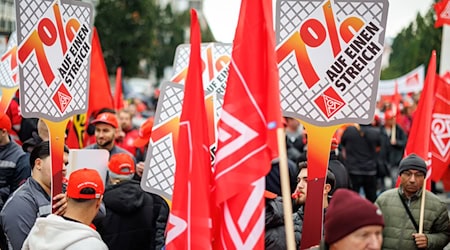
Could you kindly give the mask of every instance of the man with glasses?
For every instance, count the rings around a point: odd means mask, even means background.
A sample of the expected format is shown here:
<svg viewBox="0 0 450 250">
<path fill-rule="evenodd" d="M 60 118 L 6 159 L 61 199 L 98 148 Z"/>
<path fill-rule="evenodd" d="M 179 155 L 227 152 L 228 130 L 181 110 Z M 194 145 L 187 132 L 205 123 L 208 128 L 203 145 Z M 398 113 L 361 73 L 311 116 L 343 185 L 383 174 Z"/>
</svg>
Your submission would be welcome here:
<svg viewBox="0 0 450 250">
<path fill-rule="evenodd" d="M 450 235 L 449 226 L 449 218 L 446 204 L 440 200 L 437 196 L 428 191 L 424 194 L 422 192 L 425 181 L 427 170 L 425 160 L 414 154 L 410 154 L 399 163 L 399 174 L 401 182 L 399 187 L 386 191 L 379 196 L 375 203 L 379 206 L 384 217 L 385 225 L 383 232 L 383 245 L 382 249 L 415 249 L 419 248 L 434 249 L 442 249 L 448 244 Z M 425 195 L 423 233 L 418 234 L 421 203 L 421 196 Z"/>
</svg>

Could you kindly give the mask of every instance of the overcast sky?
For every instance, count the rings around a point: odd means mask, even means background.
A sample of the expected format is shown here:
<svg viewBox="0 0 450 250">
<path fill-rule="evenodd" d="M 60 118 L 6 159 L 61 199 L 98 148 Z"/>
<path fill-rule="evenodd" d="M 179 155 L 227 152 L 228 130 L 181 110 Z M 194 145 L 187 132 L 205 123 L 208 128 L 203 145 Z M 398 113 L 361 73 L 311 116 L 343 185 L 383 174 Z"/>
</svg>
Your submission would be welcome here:
<svg viewBox="0 0 450 250">
<path fill-rule="evenodd" d="M 240 4 L 240 0 L 204 0 L 203 10 L 207 20 L 217 41 L 231 43 L 233 39 L 239 13 Z M 418 12 L 424 14 L 430 7 L 433 1 L 431 0 L 390 0 L 389 12 L 388 17 L 386 35 L 388 37 L 394 37 L 403 28 L 407 26 L 410 22 L 414 20 Z"/>
</svg>

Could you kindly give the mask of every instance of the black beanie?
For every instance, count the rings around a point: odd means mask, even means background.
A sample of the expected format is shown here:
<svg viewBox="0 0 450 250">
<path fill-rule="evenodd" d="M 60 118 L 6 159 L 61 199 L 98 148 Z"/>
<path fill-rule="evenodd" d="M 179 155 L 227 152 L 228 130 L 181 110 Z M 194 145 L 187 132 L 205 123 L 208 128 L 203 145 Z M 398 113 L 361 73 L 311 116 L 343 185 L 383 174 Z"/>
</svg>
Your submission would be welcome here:
<svg viewBox="0 0 450 250">
<path fill-rule="evenodd" d="M 417 170 L 423 172 L 426 176 L 427 170 L 427 169 L 425 161 L 420 157 L 415 154 L 411 154 L 409 155 L 400 161 L 399 166 L 398 173 L 400 176 L 402 172 L 410 169 Z"/>
</svg>

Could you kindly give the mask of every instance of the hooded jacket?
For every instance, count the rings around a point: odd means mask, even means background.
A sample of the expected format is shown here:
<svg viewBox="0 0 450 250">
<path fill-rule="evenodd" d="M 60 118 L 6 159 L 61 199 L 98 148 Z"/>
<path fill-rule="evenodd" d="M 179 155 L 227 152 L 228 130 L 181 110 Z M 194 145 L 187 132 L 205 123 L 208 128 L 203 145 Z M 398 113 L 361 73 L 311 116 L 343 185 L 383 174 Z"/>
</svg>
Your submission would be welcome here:
<svg viewBox="0 0 450 250">
<path fill-rule="evenodd" d="M 166 202 L 159 196 L 155 194 L 148 193 L 142 190 L 138 181 L 131 180 L 107 187 L 105 191 L 103 200 L 106 207 L 106 216 L 99 220 L 94 220 L 95 225 L 102 238 L 111 250 L 118 249 L 161 249 L 164 245 L 165 240 L 164 235 L 166 225 L 169 213 L 169 208 Z"/>
<path fill-rule="evenodd" d="M 98 233 L 90 227 L 81 223 L 67 220 L 59 216 L 51 214 L 45 218 L 38 218 L 29 235 L 25 241 L 22 250 L 39 250 L 44 249 L 63 250 L 76 250 L 80 249 L 101 250 L 106 250 L 108 249 Z"/>
</svg>

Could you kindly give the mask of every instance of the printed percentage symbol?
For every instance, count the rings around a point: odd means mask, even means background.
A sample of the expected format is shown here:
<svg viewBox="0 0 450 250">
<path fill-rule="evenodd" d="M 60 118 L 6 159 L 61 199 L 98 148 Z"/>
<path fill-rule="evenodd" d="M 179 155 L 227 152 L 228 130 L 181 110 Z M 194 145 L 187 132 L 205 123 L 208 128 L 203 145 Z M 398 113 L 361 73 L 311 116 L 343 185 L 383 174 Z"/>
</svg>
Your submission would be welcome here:
<svg viewBox="0 0 450 250">
<path fill-rule="evenodd" d="M 303 22 L 300 28 L 289 37 L 286 40 L 277 50 L 278 63 L 282 62 L 293 50 L 295 54 L 300 72 L 308 88 L 312 88 L 320 79 L 312 63 L 308 53 L 307 47 L 314 48 L 322 46 L 327 38 L 328 37 L 331 43 L 331 48 L 333 52 L 333 56 L 336 57 L 341 50 L 340 36 L 344 42 L 348 43 L 356 33 L 359 30 L 364 26 L 364 21 L 357 17 L 347 17 L 340 25 L 338 34 L 337 25 L 335 21 L 334 14 L 330 0 L 329 0 L 322 6 L 322 11 L 325 18 L 326 28 L 319 19 L 311 18 Z"/>
<path fill-rule="evenodd" d="M 37 29 L 33 30 L 28 38 L 21 45 L 18 52 L 19 61 L 22 63 L 26 61 L 31 55 L 34 50 L 41 73 L 47 86 L 51 84 L 55 78 L 55 76 L 51 68 L 47 57 L 45 51 L 44 45 L 51 47 L 55 44 L 58 37 L 60 41 L 63 56 L 67 50 L 66 36 L 71 41 L 73 40 L 80 26 L 78 20 L 72 18 L 66 23 L 65 30 L 58 4 L 56 2 L 53 6 L 53 12 L 56 22 L 56 26 L 52 20 L 46 17 L 39 21 Z"/>
<path fill-rule="evenodd" d="M 14 83 L 17 83 L 17 46 L 14 46 L 2 56 L 1 60 L 4 61 L 9 57 L 10 57 L 10 68 L 12 73 L 11 77 L 12 77 Z"/>
</svg>

